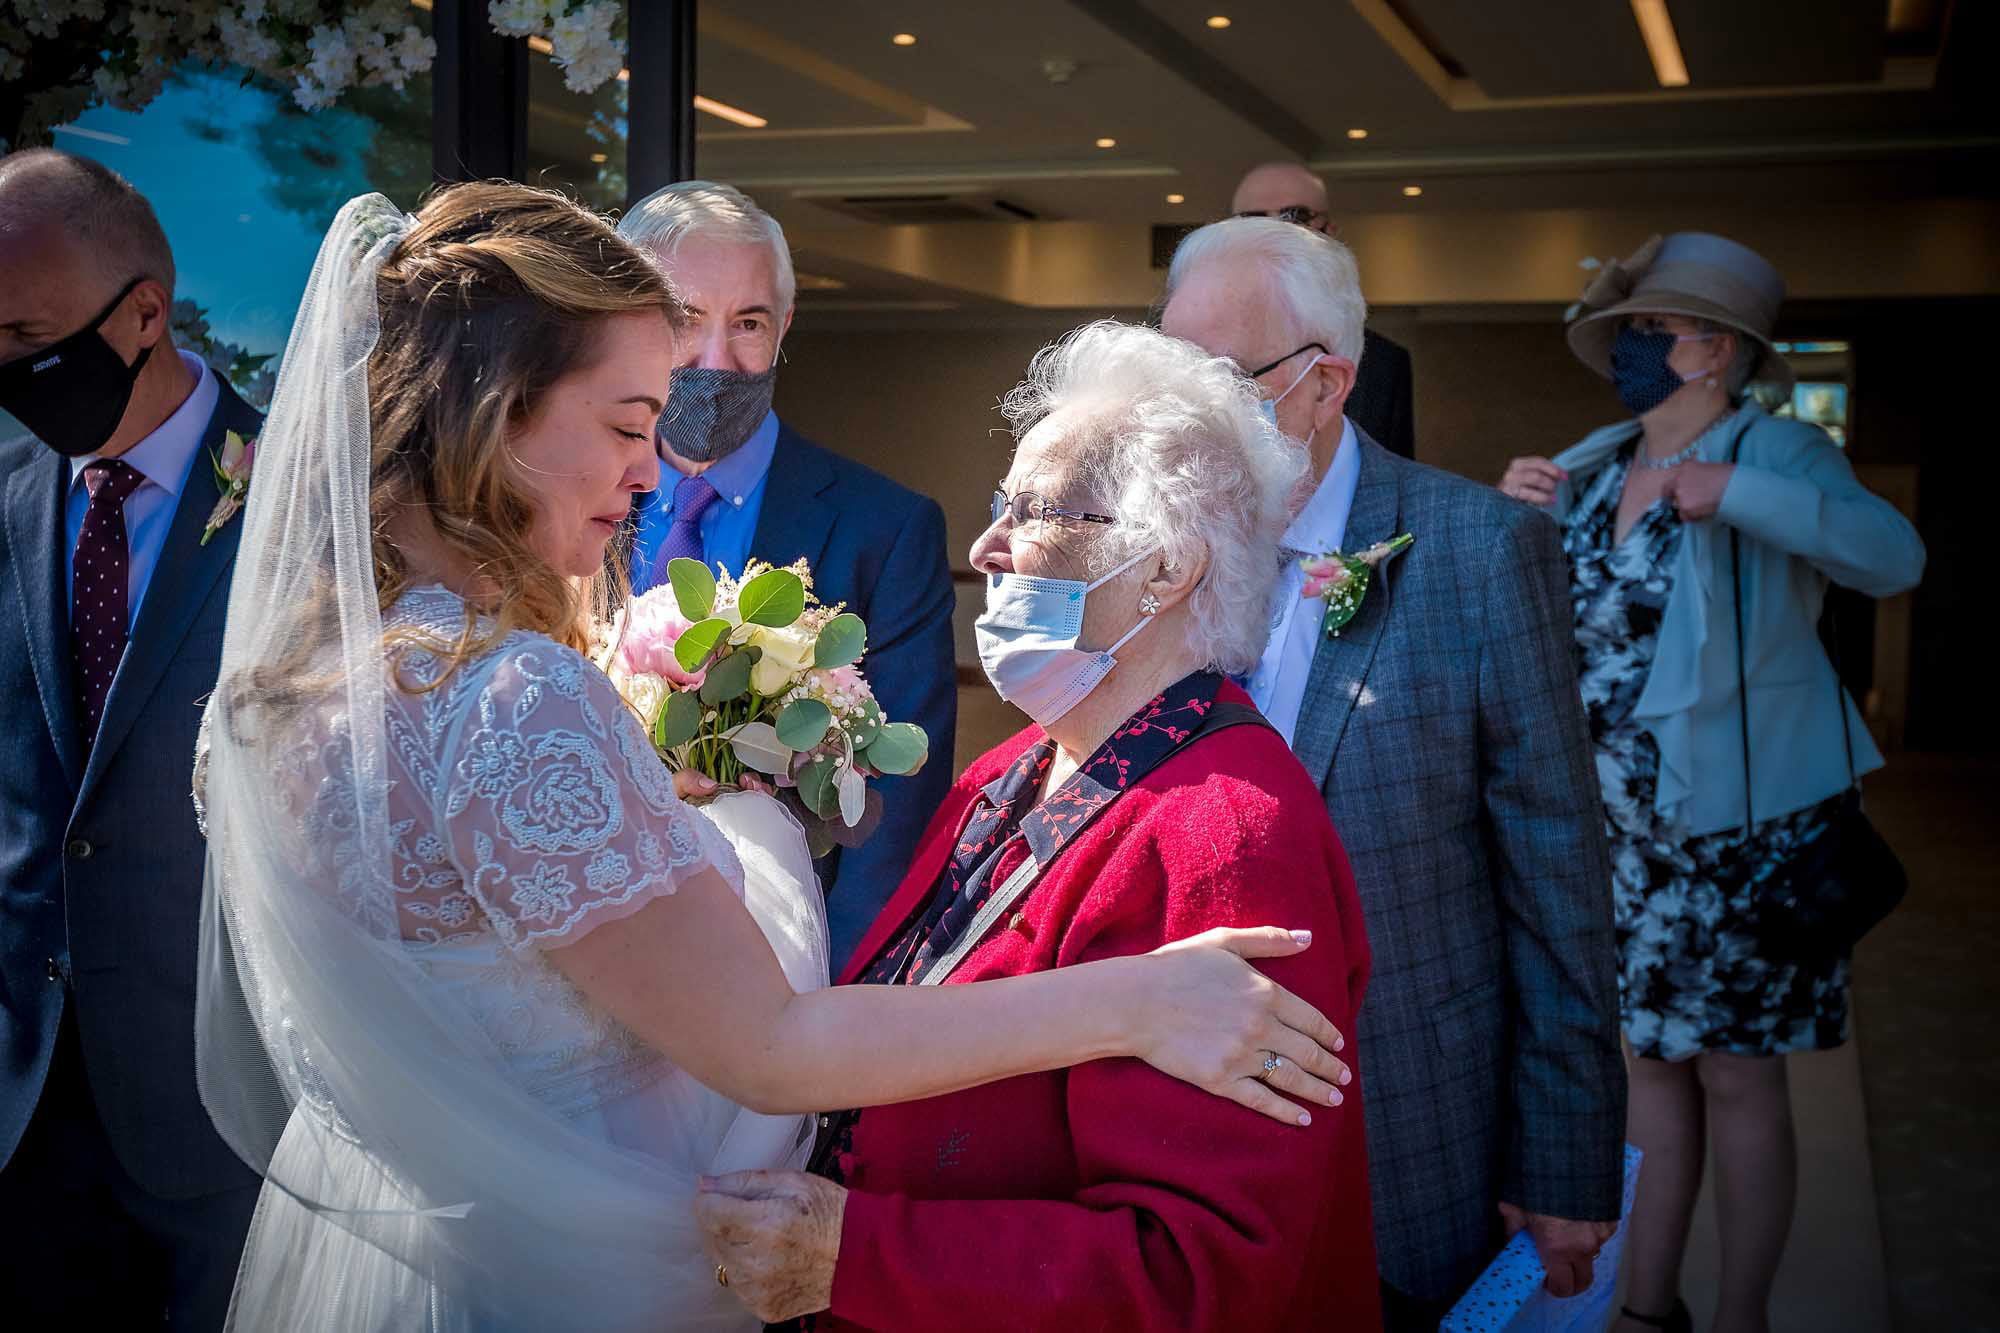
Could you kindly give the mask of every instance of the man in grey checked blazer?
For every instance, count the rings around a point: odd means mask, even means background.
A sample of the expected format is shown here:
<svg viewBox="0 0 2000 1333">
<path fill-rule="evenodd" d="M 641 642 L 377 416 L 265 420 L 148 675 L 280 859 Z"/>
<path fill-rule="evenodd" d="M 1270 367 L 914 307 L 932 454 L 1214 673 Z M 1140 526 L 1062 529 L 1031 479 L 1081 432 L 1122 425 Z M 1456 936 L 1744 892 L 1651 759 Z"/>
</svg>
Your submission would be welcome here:
<svg viewBox="0 0 2000 1333">
<path fill-rule="evenodd" d="M 1578 689 L 1563 552 L 1549 518 L 1488 488 L 1392 455 L 1342 417 L 1363 311 L 1352 259 L 1338 242 L 1283 222 L 1255 219 L 1221 222 L 1190 235 L 1173 262 L 1161 327 L 1253 370 L 1280 361 L 1257 378 L 1284 431 L 1315 457 L 1287 545 L 1355 551 L 1407 531 L 1415 543 L 1381 565 L 1355 617 L 1334 637 L 1319 632 L 1319 603 L 1303 604 L 1295 566 L 1282 577 L 1272 646 L 1249 687 L 1323 789 L 1359 884 L 1375 966 L 1355 1032 L 1364 1091 L 1378 1256 L 1391 1328 L 1436 1328 L 1438 1320 L 1494 1253 L 1508 1226 L 1528 1225 L 1559 1295 L 1580 1287 L 1619 1213 L 1625 1104 L 1608 860 Z"/>
</svg>

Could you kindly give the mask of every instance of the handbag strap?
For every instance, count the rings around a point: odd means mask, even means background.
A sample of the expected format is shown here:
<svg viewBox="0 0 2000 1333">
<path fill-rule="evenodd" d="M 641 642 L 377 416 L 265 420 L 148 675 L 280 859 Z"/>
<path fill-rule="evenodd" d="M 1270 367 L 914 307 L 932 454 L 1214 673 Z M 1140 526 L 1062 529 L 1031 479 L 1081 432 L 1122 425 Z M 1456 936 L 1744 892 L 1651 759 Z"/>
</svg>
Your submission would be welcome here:
<svg viewBox="0 0 2000 1333">
<path fill-rule="evenodd" d="M 1751 775 L 1751 759 L 1743 610 L 1743 592 L 1739 530 L 1731 524 L 1730 536 L 1741 740 L 1745 787 L 1746 833 L 1755 827 Z M 1833 673 L 1837 708 L 1841 718 L 1850 789 L 1856 785 L 1850 722 L 1841 669 L 1842 656 L 1837 616 L 1830 602 L 1827 607 L 1833 633 L 1830 667 Z M 1746 427 L 1738 430 L 1731 444 L 1728 461 L 1734 466 Z"/>
</svg>

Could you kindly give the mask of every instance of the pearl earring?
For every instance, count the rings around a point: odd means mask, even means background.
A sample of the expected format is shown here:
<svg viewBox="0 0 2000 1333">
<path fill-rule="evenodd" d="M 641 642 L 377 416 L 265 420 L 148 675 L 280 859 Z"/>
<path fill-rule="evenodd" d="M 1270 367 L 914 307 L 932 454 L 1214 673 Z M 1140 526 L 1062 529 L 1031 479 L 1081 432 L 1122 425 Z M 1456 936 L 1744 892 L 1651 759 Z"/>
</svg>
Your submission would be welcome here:
<svg viewBox="0 0 2000 1333">
<path fill-rule="evenodd" d="M 1155 595 L 1148 593 L 1142 597 L 1139 608 L 1143 616 L 1151 616 L 1157 613 L 1161 608 L 1161 602 Z"/>
</svg>

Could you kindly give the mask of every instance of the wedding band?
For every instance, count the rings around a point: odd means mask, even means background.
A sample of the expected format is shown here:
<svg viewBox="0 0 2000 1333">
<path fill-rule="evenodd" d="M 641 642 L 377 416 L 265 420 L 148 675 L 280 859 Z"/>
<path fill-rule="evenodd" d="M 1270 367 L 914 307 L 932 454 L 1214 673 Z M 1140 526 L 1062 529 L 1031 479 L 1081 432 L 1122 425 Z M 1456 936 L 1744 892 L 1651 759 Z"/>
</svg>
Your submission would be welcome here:
<svg viewBox="0 0 2000 1333">
<path fill-rule="evenodd" d="M 730 1281 L 727 1273 L 726 1266 L 719 1264 L 716 1269 L 716 1280 L 719 1286 L 727 1289 L 730 1285 Z"/>
<path fill-rule="evenodd" d="M 1282 1058 L 1271 1052 L 1267 1052 L 1262 1071 L 1256 1076 L 1261 1079 L 1268 1080 L 1272 1074 L 1282 1067 L 1283 1063 Z"/>
</svg>

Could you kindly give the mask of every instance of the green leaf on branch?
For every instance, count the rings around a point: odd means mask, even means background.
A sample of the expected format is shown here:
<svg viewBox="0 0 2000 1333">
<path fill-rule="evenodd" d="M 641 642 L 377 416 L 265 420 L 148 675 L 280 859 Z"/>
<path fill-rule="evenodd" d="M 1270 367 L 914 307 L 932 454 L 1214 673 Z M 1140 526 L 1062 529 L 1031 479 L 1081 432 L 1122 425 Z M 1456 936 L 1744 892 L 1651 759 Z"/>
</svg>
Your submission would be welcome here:
<svg viewBox="0 0 2000 1333">
<path fill-rule="evenodd" d="M 865 808 L 866 788 L 865 781 L 851 765 L 841 768 L 838 783 L 838 796 L 841 819 L 844 825 L 851 828 L 860 822 Z"/>
<path fill-rule="evenodd" d="M 732 627 L 728 621 L 717 618 L 709 618 L 698 622 L 682 633 L 674 646 L 675 657 L 683 669 L 690 672 L 701 670 L 708 658 Z"/>
<path fill-rule="evenodd" d="M 865 649 L 866 633 L 864 621 L 849 612 L 832 618 L 815 639 L 814 666 L 820 669 L 831 669 L 849 665 L 860 659 Z"/>
<path fill-rule="evenodd" d="M 783 775 L 788 769 L 793 759 L 793 750 L 784 744 L 779 734 L 770 724 L 763 722 L 751 722 L 739 727 L 730 738 L 737 757 L 748 767 L 762 773 L 773 776 Z"/>
<path fill-rule="evenodd" d="M 741 621 L 774 628 L 788 627 L 797 621 L 805 610 L 805 595 L 803 581 L 788 569 L 771 569 L 750 580 L 738 593 L 738 608 Z"/>
<path fill-rule="evenodd" d="M 669 694 L 654 720 L 652 738 L 656 748 L 662 750 L 676 749 L 692 739 L 699 728 L 703 710 L 700 703 L 693 694 L 676 691 Z"/>
<path fill-rule="evenodd" d="M 921 727 L 908 723 L 890 723 L 882 728 L 861 757 L 863 762 L 883 774 L 900 776 L 916 773 L 928 757 L 928 739 Z"/>
<path fill-rule="evenodd" d="M 822 757 L 812 761 L 797 776 L 797 789 L 802 800 L 815 816 L 823 820 L 836 819 L 840 814 L 839 771 L 831 757 Z"/>
<path fill-rule="evenodd" d="M 787 746 L 796 751 L 810 750 L 821 743 L 832 721 L 831 712 L 824 703 L 814 699 L 802 698 L 790 704 L 779 714 L 776 725 L 776 736 Z"/>
<path fill-rule="evenodd" d="M 704 562 L 687 558 L 677 558 L 669 562 L 668 578 L 682 616 L 690 621 L 698 622 L 708 617 L 713 608 L 717 580 Z"/>
<path fill-rule="evenodd" d="M 752 669 L 761 654 L 754 648 L 743 648 L 720 658 L 708 671 L 700 692 L 702 702 L 712 706 L 742 698 L 749 694 Z"/>
<path fill-rule="evenodd" d="M 853 747 L 857 752 L 865 749 L 872 744 L 879 734 L 882 725 L 880 704 L 868 699 L 862 706 L 859 715 L 853 718 L 849 733 Z"/>
</svg>

